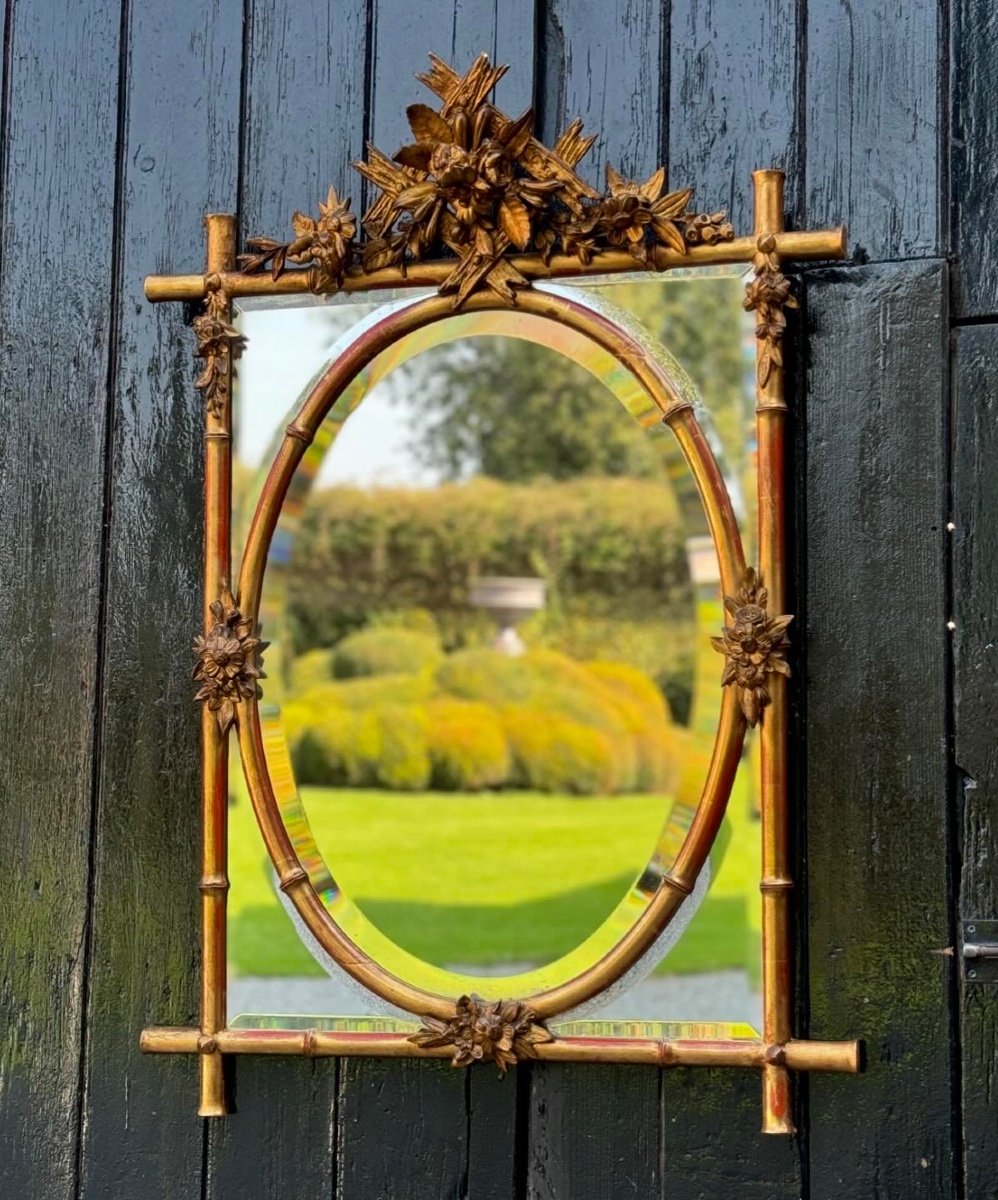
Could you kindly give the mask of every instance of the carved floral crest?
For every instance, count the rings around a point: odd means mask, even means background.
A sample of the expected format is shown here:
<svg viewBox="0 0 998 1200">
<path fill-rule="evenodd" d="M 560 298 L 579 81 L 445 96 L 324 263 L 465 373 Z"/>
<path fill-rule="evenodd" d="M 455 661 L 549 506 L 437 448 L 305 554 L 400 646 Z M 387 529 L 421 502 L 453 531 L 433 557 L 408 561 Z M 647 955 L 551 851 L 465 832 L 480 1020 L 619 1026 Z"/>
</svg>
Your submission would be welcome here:
<svg viewBox="0 0 998 1200">
<path fill-rule="evenodd" d="M 768 682 L 769 673 L 791 674 L 785 655 L 790 643 L 786 631 L 793 618 L 790 614 L 770 618 L 766 610 L 767 591 L 753 568 L 748 568 L 740 586 L 736 597 L 724 596 L 724 604 L 734 623 L 724 628 L 723 635 L 711 639 L 713 647 L 727 658 L 722 677 L 722 685 L 736 684 L 740 692 L 741 707 L 748 724 L 755 727 L 771 699 Z"/>
<path fill-rule="evenodd" d="M 608 166 L 606 195 L 594 191 L 574 170 L 596 139 L 582 136 L 582 122 L 574 121 L 549 149 L 535 137 L 532 109 L 511 120 L 488 99 L 507 67 L 495 67 L 483 53 L 463 76 L 432 54 L 430 71 L 417 77 L 442 101 L 438 110 L 418 103 L 407 109 L 413 140 L 389 158 L 373 145 L 356 168 L 379 192 L 363 218 L 366 240 L 356 243 L 356 219 L 332 189 L 317 219 L 294 213 L 294 240 L 283 243 L 270 238 L 252 238 L 239 264 L 247 273 L 269 267 L 276 280 L 289 261 L 309 268 L 309 288 L 325 294 L 342 287 L 344 273 L 359 261 L 367 272 L 450 256 L 458 262 L 439 288 L 458 308 L 475 291 L 486 286 L 508 303 L 530 282 L 514 263 L 514 252 L 535 251 L 546 263 L 557 250 L 588 265 L 604 250 L 627 250 L 641 266 L 657 267 L 660 247 L 683 255 L 691 245 L 732 239 L 734 233 L 721 212 L 699 214 L 690 209 L 692 188 L 667 191 L 664 167 L 642 183 L 628 181 Z"/>
<path fill-rule="evenodd" d="M 502 1075 L 521 1059 L 534 1057 L 534 1046 L 554 1040 L 552 1035 L 527 1005 L 518 1001 L 486 1001 L 475 995 L 463 995 L 457 1002 L 455 1015 L 448 1020 L 424 1016 L 423 1028 L 407 1040 L 422 1048 L 449 1047 L 453 1049 L 452 1066 L 463 1067 L 478 1062 L 496 1062 Z"/>
<path fill-rule="evenodd" d="M 199 660 L 193 671 L 193 679 L 201 684 L 194 700 L 206 702 L 209 711 L 214 712 L 221 732 L 225 734 L 234 722 L 237 702 L 258 695 L 258 680 L 264 676 L 257 663 L 258 655 L 268 644 L 253 636 L 253 622 L 242 615 L 230 591 L 226 588 L 219 599 L 211 604 L 210 609 L 215 622 L 206 635 L 196 637 L 194 647 Z"/>
</svg>

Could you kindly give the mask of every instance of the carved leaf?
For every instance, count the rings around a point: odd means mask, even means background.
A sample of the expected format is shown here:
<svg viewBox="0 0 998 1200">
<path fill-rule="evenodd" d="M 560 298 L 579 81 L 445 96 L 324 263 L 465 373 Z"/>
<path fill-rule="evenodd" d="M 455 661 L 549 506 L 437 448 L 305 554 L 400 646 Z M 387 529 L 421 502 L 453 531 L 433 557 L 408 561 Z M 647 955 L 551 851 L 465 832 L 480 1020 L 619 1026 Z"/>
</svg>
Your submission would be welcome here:
<svg viewBox="0 0 998 1200">
<path fill-rule="evenodd" d="M 417 141 L 433 143 L 451 143 L 454 139 L 450 124 L 426 104 L 417 103 L 409 106 L 406 111 L 412 133 Z"/>
<path fill-rule="evenodd" d="M 526 207 L 520 199 L 508 194 L 501 202 L 499 208 L 499 218 L 501 228 L 511 243 L 521 250 L 525 250 L 529 243 L 531 234 L 530 219 Z"/>
<path fill-rule="evenodd" d="M 299 211 L 294 211 L 292 218 L 292 227 L 297 237 L 302 237 L 316 232 L 316 224 L 315 220 L 306 214 Z"/>
<path fill-rule="evenodd" d="M 401 209 L 411 209 L 429 199 L 433 199 L 436 192 L 436 185 L 432 182 L 420 182 L 409 187 L 400 193 L 396 200 L 396 206 Z"/>
<path fill-rule="evenodd" d="M 407 167 L 421 171 L 428 170 L 433 150 L 432 143 L 417 143 L 403 146 L 398 150 L 394 156 L 395 161 Z"/>
<path fill-rule="evenodd" d="M 511 158 L 519 158 L 529 143 L 532 133 L 534 115 L 533 108 L 529 108 L 507 127 L 503 134 L 503 139 L 507 152 Z"/>
<path fill-rule="evenodd" d="M 656 216 L 662 218 L 671 218 L 681 215 L 686 209 L 693 195 L 693 188 L 686 188 L 670 193 L 654 204 L 653 211 Z"/>
<path fill-rule="evenodd" d="M 657 201 L 661 193 L 665 183 L 665 169 L 662 165 L 639 189 L 639 194 L 650 203 Z"/>
<path fill-rule="evenodd" d="M 659 241 L 667 245 L 681 255 L 687 251 L 684 239 L 678 228 L 672 221 L 654 218 L 652 222 L 652 228 Z"/>
</svg>

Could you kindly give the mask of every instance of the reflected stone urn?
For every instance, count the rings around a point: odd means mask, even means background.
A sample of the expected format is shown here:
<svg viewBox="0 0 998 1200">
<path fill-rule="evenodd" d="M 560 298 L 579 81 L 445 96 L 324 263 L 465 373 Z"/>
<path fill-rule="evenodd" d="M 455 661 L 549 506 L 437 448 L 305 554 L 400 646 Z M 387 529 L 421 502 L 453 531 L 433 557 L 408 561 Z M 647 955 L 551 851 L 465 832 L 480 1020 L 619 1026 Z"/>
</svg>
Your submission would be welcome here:
<svg viewBox="0 0 998 1200">
<path fill-rule="evenodd" d="M 486 610 L 499 627 L 499 632 L 493 644 L 494 648 L 503 653 L 514 656 L 523 654 L 525 646 L 517 630 L 517 625 L 528 616 L 544 608 L 546 584 L 543 579 L 535 577 L 516 577 L 482 576 L 473 583 L 470 592 L 470 602 L 474 607 Z"/>
</svg>

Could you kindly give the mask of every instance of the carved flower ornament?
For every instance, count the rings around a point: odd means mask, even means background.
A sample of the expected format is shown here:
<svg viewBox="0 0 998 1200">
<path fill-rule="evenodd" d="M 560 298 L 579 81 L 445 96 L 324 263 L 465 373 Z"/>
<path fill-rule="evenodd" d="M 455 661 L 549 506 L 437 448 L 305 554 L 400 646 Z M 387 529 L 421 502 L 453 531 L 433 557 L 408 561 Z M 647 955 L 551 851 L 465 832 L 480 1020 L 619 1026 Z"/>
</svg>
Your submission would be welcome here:
<svg viewBox="0 0 998 1200">
<path fill-rule="evenodd" d="M 747 285 L 743 308 L 757 313 L 756 333 L 761 348 L 757 363 L 757 377 L 760 386 L 765 388 L 774 366 L 783 366 L 781 343 L 786 327 L 785 308 L 798 308 L 798 302 L 791 294 L 791 283 L 781 272 L 775 239 L 771 234 L 759 238 L 754 258 L 755 278 Z"/>
<path fill-rule="evenodd" d="M 654 248 L 661 245 L 683 255 L 693 245 L 732 239 L 733 231 L 722 212 L 698 214 L 688 209 L 692 188 L 665 193 L 665 171 L 661 168 L 643 183 L 630 182 L 608 167 L 608 195 L 599 195 L 574 170 L 596 139 L 583 136 L 581 122 L 573 122 L 549 149 L 534 136 L 532 109 L 511 120 L 489 98 L 507 67 L 494 67 L 486 55 L 479 56 L 463 76 L 432 54 L 430 71 L 417 77 L 442 101 L 438 111 L 423 103 L 407 109 L 413 139 L 391 158 L 369 145 L 366 159 L 353 165 L 373 187 L 373 200 L 362 221 L 367 238 L 356 241 L 357 221 L 332 189 L 316 220 L 295 212 L 293 242 L 254 237 L 238 261 L 245 272 L 269 268 L 275 280 L 285 269 L 286 260 L 308 266 L 310 290 L 326 294 L 342 287 L 345 273 L 360 260 L 366 273 L 392 268 L 404 273 L 408 264 L 451 255 L 459 259 L 438 288 L 459 308 L 473 291 L 487 287 L 509 305 L 529 282 L 513 261 L 513 253 L 535 249 L 547 263 L 557 247 L 588 265 L 599 252 L 624 248 L 642 265 L 656 267 Z"/>
<path fill-rule="evenodd" d="M 256 661 L 258 655 L 268 644 L 253 636 L 253 623 L 242 615 L 230 591 L 225 588 L 220 599 L 209 605 L 215 622 L 206 635 L 197 637 L 193 645 L 199 660 L 193 671 L 193 679 L 202 685 L 195 696 L 195 701 L 204 701 L 215 715 L 219 728 L 223 734 L 230 728 L 235 718 L 236 706 L 239 701 L 256 697 L 259 693 L 257 680 L 264 676 Z"/>
<path fill-rule="evenodd" d="M 272 277 L 276 280 L 282 273 L 286 260 L 301 264 L 310 263 L 309 287 L 315 293 L 331 293 L 342 287 L 344 272 L 350 260 L 350 244 L 356 233 L 356 218 L 350 210 L 350 200 L 340 201 L 334 188 L 330 186 L 325 203 L 320 202 L 318 219 L 296 210 L 292 218 L 292 227 L 296 236 L 292 242 L 284 243 L 268 238 L 252 238 L 247 243 L 255 253 L 240 256 L 240 265 L 247 271 L 254 271 L 270 264 Z"/>
<path fill-rule="evenodd" d="M 487 1001 L 476 995 L 464 995 L 458 1000 L 455 1015 L 448 1020 L 428 1016 L 423 1018 L 423 1028 L 407 1040 L 422 1048 L 453 1047 L 451 1066 L 464 1067 L 477 1062 L 496 1062 L 502 1075 L 520 1059 L 534 1057 L 534 1045 L 552 1041 L 553 1037 L 527 1005 L 517 1001 Z"/>
<path fill-rule="evenodd" d="M 203 311 L 192 322 L 197 345 L 196 355 L 206 361 L 194 385 L 203 392 L 208 412 L 213 416 L 220 416 L 229 393 L 229 360 L 237 356 L 245 341 L 239 330 L 228 321 L 228 299 L 220 288 L 220 279 L 216 276 L 212 276 Z"/>
<path fill-rule="evenodd" d="M 735 683 L 740 691 L 741 708 L 748 724 L 754 727 L 771 700 L 768 683 L 768 675 L 775 672 L 788 677 L 791 671 L 785 657 L 790 643 L 786 631 L 793 618 L 791 614 L 769 618 L 766 608 L 768 593 L 753 568 L 748 568 L 738 591 L 737 597 L 724 596 L 724 605 L 734 623 L 725 627 L 722 636 L 711 639 L 713 647 L 727 658 L 721 681 L 724 686 Z"/>
</svg>

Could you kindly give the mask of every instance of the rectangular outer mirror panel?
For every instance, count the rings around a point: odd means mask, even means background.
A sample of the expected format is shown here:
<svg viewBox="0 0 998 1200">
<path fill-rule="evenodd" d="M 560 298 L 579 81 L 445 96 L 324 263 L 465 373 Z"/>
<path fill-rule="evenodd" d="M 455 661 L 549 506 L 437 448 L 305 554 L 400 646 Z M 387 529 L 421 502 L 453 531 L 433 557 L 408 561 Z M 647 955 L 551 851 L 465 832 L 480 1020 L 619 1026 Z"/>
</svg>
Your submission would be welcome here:
<svg viewBox="0 0 998 1200">
<path fill-rule="evenodd" d="M 227 1112 L 222 1056 L 249 1053 L 447 1056 L 456 1067 L 491 1061 L 502 1073 L 524 1058 L 755 1067 L 762 1075 L 764 1132 L 792 1132 L 792 1070 L 858 1070 L 858 1043 L 817 1043 L 793 1037 L 787 790 L 787 693 L 794 629 L 785 601 L 783 342 L 793 298 L 785 263 L 843 257 L 844 230 L 784 232 L 781 173 L 754 173 L 755 228 L 738 236 L 721 213 L 698 210 L 690 187 L 666 190 L 664 170 L 631 182 L 609 169 L 603 194 L 575 171 L 593 142 L 575 122 L 548 148 L 533 137 L 531 113 L 512 120 L 491 99 L 503 72 L 482 55 L 463 76 L 435 57 L 422 79 L 439 104 L 409 109 L 414 141 L 391 160 L 372 147 L 358 168 L 375 196 L 362 225 L 333 188 L 315 216 L 295 212 L 288 240 L 254 237 L 237 257 L 234 217 L 209 216 L 205 273 L 147 279 L 148 299 L 201 303 L 194 325 L 205 409 L 204 629 L 195 641 L 203 752 L 202 971 L 199 1027 L 144 1031 L 144 1050 L 197 1054 L 203 1116 Z M 316 1009 L 303 1018 L 250 1015 Z"/>
<path fill-rule="evenodd" d="M 650 436 L 630 414 L 629 378 L 614 360 L 550 327 L 547 346 L 502 334 L 494 313 L 442 323 L 375 372 L 341 424 L 330 417 L 301 469 L 306 478 L 265 575 L 260 621 L 268 642 L 262 704 L 275 726 L 266 743 L 284 766 L 285 812 L 300 856 L 310 834 L 313 860 L 340 888 L 329 909 L 341 923 L 366 917 L 389 941 L 456 976 L 449 990 L 505 988 L 496 977 L 571 973 L 558 959 L 599 957 L 598 929 L 617 912 L 601 941 L 617 937 L 648 897 L 636 886 L 654 858 L 671 867 L 700 797 L 720 707 L 721 663 L 709 639 L 723 623 L 717 566 L 702 504 L 673 435 L 657 421 Z M 754 1037 L 761 1025 L 760 806 L 748 756 L 698 887 L 645 965 L 647 974 L 590 1002 L 590 1015 L 628 1020 L 678 1019 Z M 702 414 L 748 547 L 755 537 L 754 322 L 744 308 L 745 270 L 736 266 L 578 281 L 638 324 L 687 371 L 706 408 Z M 283 1024 L 282 1014 L 363 1015 L 378 1011 L 378 1001 L 328 959 L 317 963 L 282 905 L 245 789 L 233 786 L 229 813 L 232 874 L 228 911 L 229 1017 L 243 1026 Z M 233 318 L 245 341 L 234 385 L 234 543 L 238 555 L 280 440 L 309 386 L 350 330 L 393 297 L 374 294 L 318 306 L 255 301 Z M 537 746 L 524 743 L 522 712 L 540 703 L 550 730 Z M 581 738 L 586 758 L 572 757 L 573 738 Z"/>
</svg>

